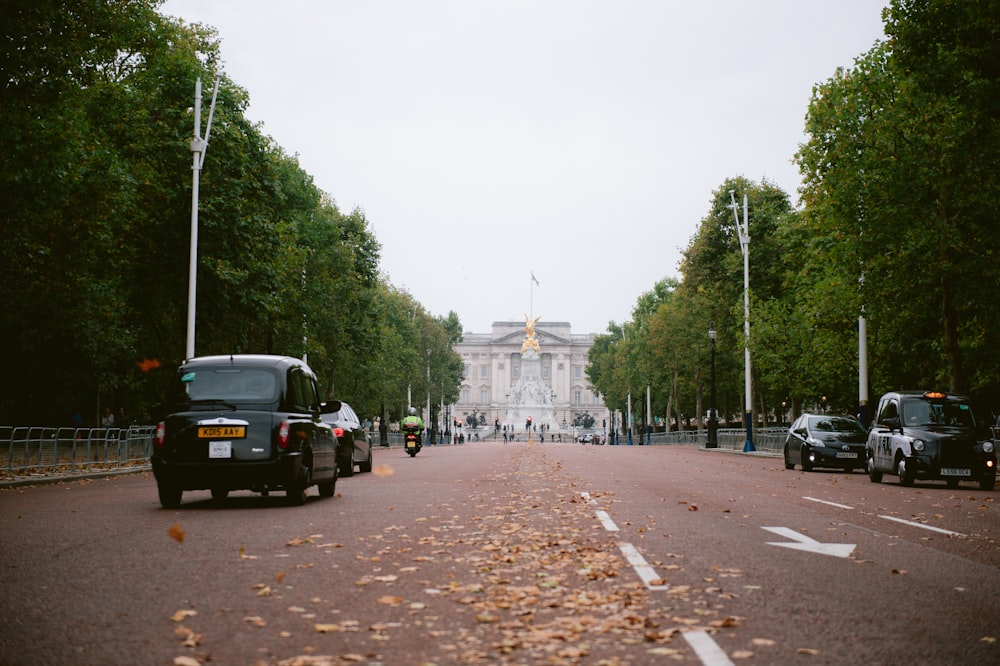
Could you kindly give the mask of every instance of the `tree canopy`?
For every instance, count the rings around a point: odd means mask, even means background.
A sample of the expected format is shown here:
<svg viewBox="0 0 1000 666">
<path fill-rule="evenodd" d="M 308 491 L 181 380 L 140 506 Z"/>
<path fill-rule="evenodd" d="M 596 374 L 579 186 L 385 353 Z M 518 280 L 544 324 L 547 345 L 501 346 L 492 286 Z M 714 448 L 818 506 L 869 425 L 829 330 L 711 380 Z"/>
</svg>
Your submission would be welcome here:
<svg viewBox="0 0 1000 666">
<path fill-rule="evenodd" d="M 674 425 L 706 413 L 703 395 L 710 358 L 709 323 L 717 330 L 718 407 L 723 418 L 738 419 L 743 409 L 743 345 L 751 348 L 754 409 L 760 423 L 791 416 L 803 409 L 858 410 L 858 319 L 867 320 L 871 399 L 892 388 L 941 388 L 974 396 L 987 413 L 1000 407 L 1000 350 L 991 326 L 1000 308 L 995 298 L 1000 282 L 995 215 L 1000 173 L 1000 1 L 896 0 L 883 12 L 888 38 L 814 88 L 805 121 L 806 139 L 795 156 L 802 178 L 799 209 L 792 207 L 786 194 L 767 182 L 754 183 L 741 177 L 727 179 L 713 195 L 711 208 L 684 253 L 681 276 L 664 299 L 655 297 L 662 285 L 639 298 L 631 321 L 610 326 L 591 348 L 589 377 L 612 408 L 619 408 L 627 393 L 650 385 L 660 416 L 674 412 Z M 749 197 L 751 331 L 749 342 L 743 337 L 742 256 L 729 192 Z"/>
<path fill-rule="evenodd" d="M 166 376 L 185 354 L 192 184 L 193 86 L 199 77 L 210 88 L 222 59 L 215 29 L 160 16 L 158 0 L 70 2 L 11 0 L 0 11 L 5 29 L 0 43 L 4 90 L 0 103 L 0 226 L 4 239 L 0 252 L 7 278 L 0 283 L 0 345 L 11 352 L 0 388 L 0 422 L 68 424 L 74 413 L 93 425 L 102 406 L 125 409 L 130 420 L 147 422 L 165 387 Z M 200 182 L 196 353 L 273 353 L 309 358 L 329 397 L 347 399 L 364 418 L 398 416 L 405 407 L 408 379 L 426 390 L 428 366 L 435 397 L 454 398 L 461 378 L 461 362 L 450 346 L 462 330 L 456 314 L 436 319 L 386 281 L 379 267 L 380 247 L 362 211 L 343 212 L 298 164 L 244 115 L 249 94 L 223 74 Z"/>
</svg>

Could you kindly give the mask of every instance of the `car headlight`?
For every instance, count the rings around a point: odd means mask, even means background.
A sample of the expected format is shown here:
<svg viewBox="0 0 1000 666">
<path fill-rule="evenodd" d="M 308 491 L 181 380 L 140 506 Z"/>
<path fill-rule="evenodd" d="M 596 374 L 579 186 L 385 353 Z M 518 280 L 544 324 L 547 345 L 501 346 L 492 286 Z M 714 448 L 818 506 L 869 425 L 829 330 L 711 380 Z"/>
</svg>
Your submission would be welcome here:
<svg viewBox="0 0 1000 666">
<path fill-rule="evenodd" d="M 994 450 L 994 442 L 990 441 L 984 441 L 982 444 L 982 450 L 986 453 L 992 453 Z"/>
<path fill-rule="evenodd" d="M 919 439 L 915 439 L 912 443 L 913 450 L 918 451 L 923 451 L 925 447 L 924 441 Z"/>
</svg>

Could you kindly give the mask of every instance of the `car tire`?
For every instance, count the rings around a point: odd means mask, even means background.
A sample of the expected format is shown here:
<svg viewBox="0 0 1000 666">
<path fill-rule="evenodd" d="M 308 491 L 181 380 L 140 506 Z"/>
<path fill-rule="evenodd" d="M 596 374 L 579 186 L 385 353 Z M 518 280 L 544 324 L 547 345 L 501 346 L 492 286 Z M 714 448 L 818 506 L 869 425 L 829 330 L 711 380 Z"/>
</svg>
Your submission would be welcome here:
<svg viewBox="0 0 1000 666">
<path fill-rule="evenodd" d="M 335 494 L 336 484 L 339 474 L 339 470 L 334 466 L 334 474 L 332 480 L 322 482 L 317 485 L 319 496 L 323 498 L 332 498 Z"/>
<path fill-rule="evenodd" d="M 306 493 L 308 485 L 308 478 L 309 474 L 307 468 L 302 468 L 296 478 L 286 489 L 286 500 L 290 506 L 303 506 L 306 502 Z"/>
<path fill-rule="evenodd" d="M 883 473 L 877 470 L 873 458 L 869 457 L 866 465 L 869 478 L 872 483 L 882 483 Z"/>
<path fill-rule="evenodd" d="M 350 445 L 350 451 L 348 455 L 346 463 L 340 467 L 340 475 L 344 477 L 352 477 L 354 473 L 353 446 L 353 442 Z"/>
<path fill-rule="evenodd" d="M 159 499 L 162 507 L 168 509 L 175 509 L 179 507 L 181 503 L 183 491 L 180 487 L 166 482 L 160 482 L 157 484 Z"/>
<path fill-rule="evenodd" d="M 901 456 L 896 459 L 896 470 L 900 485 L 907 487 L 911 487 L 914 485 L 915 475 L 906 469 L 905 458 Z"/>
<path fill-rule="evenodd" d="M 790 462 L 789 450 L 786 444 L 783 452 L 784 458 L 784 465 L 786 470 L 792 470 L 795 468 L 795 464 L 792 462 Z"/>
<path fill-rule="evenodd" d="M 373 456 L 372 449 L 369 441 L 368 453 L 367 460 L 359 464 L 359 471 L 363 473 L 368 473 L 372 471 L 373 465 Z"/>
</svg>

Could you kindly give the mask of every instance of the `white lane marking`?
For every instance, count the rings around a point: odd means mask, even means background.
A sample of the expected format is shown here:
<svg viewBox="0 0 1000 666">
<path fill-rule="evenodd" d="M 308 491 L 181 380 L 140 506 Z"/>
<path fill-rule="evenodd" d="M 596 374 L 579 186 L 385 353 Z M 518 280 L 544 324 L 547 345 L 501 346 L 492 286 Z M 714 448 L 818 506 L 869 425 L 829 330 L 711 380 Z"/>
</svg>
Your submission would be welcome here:
<svg viewBox="0 0 1000 666">
<path fill-rule="evenodd" d="M 619 546 L 623 554 L 646 586 L 650 590 L 668 590 L 670 585 L 662 584 L 662 579 L 645 560 L 635 547 L 629 543 L 621 543 Z"/>
<path fill-rule="evenodd" d="M 591 499 L 590 493 L 586 491 L 582 491 L 581 496 L 584 500 L 593 503 L 595 502 Z"/>
<path fill-rule="evenodd" d="M 707 632 L 697 630 L 695 631 L 687 631 L 682 634 L 705 666 L 733 666 L 733 663 Z"/>
<path fill-rule="evenodd" d="M 791 540 L 795 543 L 781 542 L 767 542 L 771 545 L 843 558 L 848 557 L 853 551 L 857 544 L 822 543 L 812 538 L 785 527 L 763 527 L 761 528 Z"/>
<path fill-rule="evenodd" d="M 908 525 L 933 531 L 951 536 L 965 537 L 967 535 L 964 534 L 924 524 L 890 516 L 882 515 L 878 517 L 888 520 Z"/>
<path fill-rule="evenodd" d="M 821 503 L 838 508 L 850 510 L 854 510 L 854 507 L 847 505 L 837 503 L 815 498 L 807 496 L 804 496 L 803 499 L 816 502 Z"/>
<path fill-rule="evenodd" d="M 620 531 L 618 527 L 606 512 L 602 510 L 596 510 L 595 514 L 606 530 L 610 532 L 615 532 Z"/>
</svg>

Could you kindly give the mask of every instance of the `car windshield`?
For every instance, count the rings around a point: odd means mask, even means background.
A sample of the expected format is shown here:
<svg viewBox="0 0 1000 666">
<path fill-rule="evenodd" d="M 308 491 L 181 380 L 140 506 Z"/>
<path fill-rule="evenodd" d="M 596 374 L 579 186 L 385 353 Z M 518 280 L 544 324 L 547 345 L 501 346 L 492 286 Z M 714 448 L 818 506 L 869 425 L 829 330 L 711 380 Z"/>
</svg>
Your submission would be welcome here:
<svg viewBox="0 0 1000 666">
<path fill-rule="evenodd" d="M 951 400 L 932 400 L 921 398 L 915 398 L 904 401 L 902 405 L 902 421 L 904 425 L 910 427 L 933 426 L 948 426 L 974 428 L 975 422 L 971 408 L 967 403 Z"/>
<path fill-rule="evenodd" d="M 222 368 L 200 368 L 183 373 L 176 384 L 173 397 L 176 402 L 197 402 L 208 401 L 231 402 L 271 402 L 277 400 L 278 381 L 274 372 L 266 368 L 252 368 L 224 367 Z"/>
<path fill-rule="evenodd" d="M 812 417 L 809 424 L 812 430 L 818 432 L 837 432 L 841 433 L 845 432 L 850 433 L 865 432 L 861 424 L 857 420 L 846 417 Z"/>
</svg>

